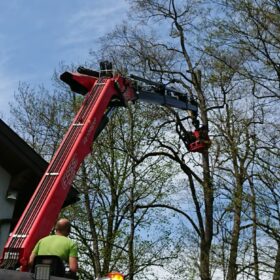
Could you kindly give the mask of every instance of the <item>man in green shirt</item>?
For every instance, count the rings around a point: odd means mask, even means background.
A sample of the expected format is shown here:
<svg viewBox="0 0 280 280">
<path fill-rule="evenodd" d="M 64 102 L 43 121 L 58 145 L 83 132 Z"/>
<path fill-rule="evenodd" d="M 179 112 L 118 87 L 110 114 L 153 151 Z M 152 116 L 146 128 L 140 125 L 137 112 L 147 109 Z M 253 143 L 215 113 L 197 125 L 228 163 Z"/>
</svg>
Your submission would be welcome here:
<svg viewBox="0 0 280 280">
<path fill-rule="evenodd" d="M 62 218 L 56 223 L 55 230 L 55 235 L 51 235 L 43 238 L 39 240 L 34 248 L 30 257 L 29 262 L 31 268 L 34 262 L 34 258 L 38 255 L 55 255 L 60 257 L 64 261 L 69 264 L 69 268 L 71 272 L 76 273 L 78 269 L 77 252 L 77 245 L 73 241 L 68 238 L 69 233 L 70 235 L 71 226 L 70 222 L 66 219 Z"/>
</svg>

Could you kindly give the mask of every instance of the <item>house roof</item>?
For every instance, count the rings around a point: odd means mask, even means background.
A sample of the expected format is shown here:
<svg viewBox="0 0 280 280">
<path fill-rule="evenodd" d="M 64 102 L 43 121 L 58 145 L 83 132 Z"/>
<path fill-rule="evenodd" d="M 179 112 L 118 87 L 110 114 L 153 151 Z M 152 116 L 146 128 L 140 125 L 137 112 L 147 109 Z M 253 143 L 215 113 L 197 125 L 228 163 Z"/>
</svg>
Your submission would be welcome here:
<svg viewBox="0 0 280 280">
<path fill-rule="evenodd" d="M 45 171 L 48 165 L 48 163 L 37 153 L 17 134 L 3 121 L 0 118 L 0 165 L 12 175 L 11 182 L 12 188 L 17 190 L 19 199 L 14 211 L 13 223 L 16 223 L 28 202 Z M 72 187 L 64 203 L 63 207 L 64 207 L 78 201 L 78 191 Z M 28 183 L 22 184 L 23 180 Z"/>
<path fill-rule="evenodd" d="M 0 165 L 4 167 L 9 173 L 13 175 L 27 167 L 32 169 L 32 170 L 37 176 L 41 177 L 49 164 L 38 154 L 20 137 L 6 124 L 0 119 Z"/>
</svg>

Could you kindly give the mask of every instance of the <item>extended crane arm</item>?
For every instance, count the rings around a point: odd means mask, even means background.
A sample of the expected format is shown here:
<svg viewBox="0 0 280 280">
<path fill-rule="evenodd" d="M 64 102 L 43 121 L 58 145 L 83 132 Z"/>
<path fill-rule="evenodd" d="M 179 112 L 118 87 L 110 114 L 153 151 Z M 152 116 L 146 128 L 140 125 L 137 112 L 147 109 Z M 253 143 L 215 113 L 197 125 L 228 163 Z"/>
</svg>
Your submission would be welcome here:
<svg viewBox="0 0 280 280">
<path fill-rule="evenodd" d="M 196 118 L 198 114 L 198 109 L 197 102 L 192 99 L 189 100 L 188 96 L 184 93 L 175 90 L 175 89 L 166 87 L 162 84 L 152 81 L 146 79 L 135 75 L 130 75 L 130 79 L 127 79 L 127 83 L 132 90 L 130 95 L 126 94 L 124 96 L 120 96 L 124 103 L 119 105 L 124 105 L 130 101 L 134 102 L 138 100 L 153 104 L 175 108 L 192 112 L 192 113 Z M 66 72 L 61 75 L 61 79 L 69 85 L 72 91 L 85 95 L 89 91 L 90 87 L 91 80 L 100 76 L 99 72 L 84 68 L 80 67 L 78 69 L 78 73 L 72 73 Z M 141 84 L 137 83 L 141 81 Z"/>
<path fill-rule="evenodd" d="M 176 108 L 183 110 L 190 111 L 197 116 L 198 110 L 197 103 L 193 100 L 189 100 L 188 96 L 185 94 L 175 90 L 167 87 L 162 84 L 139 77 L 135 75 L 130 76 L 133 80 L 143 82 L 145 86 L 141 85 L 137 85 L 136 88 L 137 98 L 142 101 L 149 103 Z"/>
<path fill-rule="evenodd" d="M 92 143 L 98 134 L 106 124 L 110 115 L 115 108 L 119 106 L 126 106 L 130 102 L 134 102 L 139 99 L 151 103 L 178 108 L 192 112 L 193 116 L 197 116 L 197 107 L 195 103 L 189 102 L 187 96 L 153 82 L 134 76 L 128 79 L 119 75 L 114 75 L 105 68 L 110 64 L 105 63 L 101 73 L 83 68 L 79 68 L 77 73 L 66 72 L 61 75 L 61 79 L 68 84 L 73 91 L 83 94 L 85 97 L 80 109 L 69 128 L 31 199 L 5 245 L 3 255 L 1 259 L 1 267 L 8 268 L 14 268 L 21 264 L 23 271 L 27 270 L 28 260 L 30 254 L 37 241 L 41 238 L 49 234 L 58 216 L 76 173 L 85 156 L 91 151 Z M 141 81 L 151 86 L 150 90 L 145 87 L 139 86 L 135 80 Z M 205 148 L 204 144 L 195 151 L 200 151 Z"/>
<path fill-rule="evenodd" d="M 14 268 L 21 265 L 23 270 L 27 270 L 29 256 L 37 241 L 41 238 L 49 234 L 57 218 L 71 185 L 80 165 L 87 154 L 91 151 L 92 143 L 98 132 L 100 125 L 105 124 L 107 118 L 110 113 L 115 102 L 123 103 L 123 100 L 131 100 L 130 96 L 134 97 L 134 90 L 126 79 L 120 76 L 110 77 L 102 77 L 98 78 L 80 74 L 73 74 L 69 73 L 61 76 L 62 78 L 66 76 L 72 83 L 76 90 L 86 89 L 88 92 L 79 111 L 76 116 L 49 165 L 38 186 L 17 224 L 6 243 L 1 261 L 1 267 L 8 268 Z"/>
</svg>

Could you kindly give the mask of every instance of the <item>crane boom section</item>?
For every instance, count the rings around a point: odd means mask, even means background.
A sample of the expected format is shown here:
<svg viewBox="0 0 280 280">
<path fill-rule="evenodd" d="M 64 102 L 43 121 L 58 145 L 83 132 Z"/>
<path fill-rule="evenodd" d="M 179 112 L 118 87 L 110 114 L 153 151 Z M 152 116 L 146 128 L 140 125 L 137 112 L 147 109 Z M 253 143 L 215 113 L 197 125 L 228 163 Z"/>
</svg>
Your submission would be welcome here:
<svg viewBox="0 0 280 280">
<path fill-rule="evenodd" d="M 192 112 L 195 117 L 197 116 L 197 104 L 189 102 L 187 96 L 174 90 L 163 87 L 156 83 L 134 76 L 133 79 L 127 79 L 118 75 L 113 76 L 107 71 L 103 77 L 98 77 L 98 72 L 90 71 L 86 69 L 80 69 L 80 73 L 74 73 L 66 72 L 61 75 L 61 79 L 69 85 L 71 90 L 86 95 L 80 109 L 69 128 L 33 195 L 17 224 L 10 236 L 4 248 L 3 255 L 1 259 L 1 268 L 15 268 L 21 264 L 23 272 L 27 270 L 28 260 L 32 250 L 38 240 L 49 234 L 57 218 L 72 183 L 81 163 L 90 151 L 94 140 L 108 121 L 109 115 L 114 108 L 120 106 L 126 106 L 130 102 L 134 102 L 139 99 L 147 102 L 169 107 L 173 107 Z M 149 89 L 137 86 L 136 80 L 144 82 L 153 87 Z"/>
<path fill-rule="evenodd" d="M 19 261 L 22 266 L 24 271 L 27 268 L 28 260 L 30 254 L 37 241 L 41 238 L 49 234 L 60 211 L 69 190 L 70 186 L 81 163 L 85 157 L 91 150 L 93 140 L 98 127 L 101 122 L 105 112 L 113 99 L 120 99 L 120 90 L 125 96 L 126 92 L 125 79 L 118 76 L 114 78 L 103 77 L 98 79 L 92 77 L 88 80 L 82 79 L 86 88 L 92 87 L 86 96 L 80 109 L 48 167 L 29 203 L 9 238 L 4 249 L 2 263 L 1 267 L 15 267 Z M 74 82 L 80 79 L 79 75 L 71 77 Z M 133 96 L 133 92 L 130 92 L 129 96 Z"/>
</svg>

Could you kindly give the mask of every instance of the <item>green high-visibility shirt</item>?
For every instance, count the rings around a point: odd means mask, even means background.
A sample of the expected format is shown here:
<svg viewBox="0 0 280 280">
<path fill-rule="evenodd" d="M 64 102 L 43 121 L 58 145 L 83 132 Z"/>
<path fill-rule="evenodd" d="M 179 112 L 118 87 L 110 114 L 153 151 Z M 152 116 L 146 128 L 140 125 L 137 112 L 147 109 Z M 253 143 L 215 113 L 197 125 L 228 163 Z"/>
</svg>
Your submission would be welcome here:
<svg viewBox="0 0 280 280">
<path fill-rule="evenodd" d="M 46 237 L 45 237 L 38 241 L 32 252 L 36 255 L 54 255 L 58 256 L 64 261 L 68 263 L 69 261 L 69 257 L 77 257 L 78 255 L 77 250 L 77 246 L 73 241 L 68 238 L 64 236 L 56 235 L 51 235 Z"/>
</svg>

